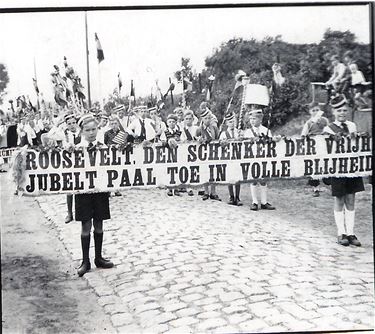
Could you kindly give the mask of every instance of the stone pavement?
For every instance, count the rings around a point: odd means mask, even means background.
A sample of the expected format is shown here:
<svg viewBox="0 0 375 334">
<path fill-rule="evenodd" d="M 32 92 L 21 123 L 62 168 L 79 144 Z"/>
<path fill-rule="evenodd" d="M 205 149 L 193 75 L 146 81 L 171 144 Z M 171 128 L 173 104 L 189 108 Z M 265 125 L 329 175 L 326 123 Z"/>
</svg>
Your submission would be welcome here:
<svg viewBox="0 0 375 334">
<path fill-rule="evenodd" d="M 333 242 L 335 228 L 332 224 L 318 225 L 299 221 L 298 217 L 292 217 L 288 220 L 281 218 L 279 211 L 250 212 L 248 206 L 232 207 L 223 202 L 203 201 L 197 196 L 167 197 L 164 190 L 134 190 L 123 192 L 124 196 L 110 198 L 112 219 L 105 222 L 104 255 L 115 262 L 116 267 L 109 270 L 99 270 L 95 268 L 84 276 L 97 294 L 97 301 L 111 318 L 113 325 L 119 333 L 222 333 L 365 329 L 374 328 L 374 286 L 372 228 L 367 228 L 366 235 L 361 239 L 363 247 L 342 247 Z M 38 202 L 78 267 L 81 259 L 80 240 L 80 223 L 75 222 L 65 225 L 66 206 L 64 195 L 38 197 Z"/>
</svg>

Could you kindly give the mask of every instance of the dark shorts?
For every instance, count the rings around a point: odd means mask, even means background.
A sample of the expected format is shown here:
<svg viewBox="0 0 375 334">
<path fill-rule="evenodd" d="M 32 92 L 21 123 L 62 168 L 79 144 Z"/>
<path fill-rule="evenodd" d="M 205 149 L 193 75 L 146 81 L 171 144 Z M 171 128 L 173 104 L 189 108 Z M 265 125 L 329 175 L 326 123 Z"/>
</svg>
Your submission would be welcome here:
<svg viewBox="0 0 375 334">
<path fill-rule="evenodd" d="M 103 220 L 110 219 L 109 198 L 110 193 L 106 192 L 101 192 L 97 193 L 79 194 L 75 195 L 75 221 L 87 221 L 91 219 L 99 220 Z"/>
<path fill-rule="evenodd" d="M 362 177 L 354 177 L 352 178 L 348 177 L 346 178 L 331 178 L 331 182 L 332 196 L 339 197 L 341 197 L 347 194 L 352 194 L 358 192 L 364 191 L 364 186 L 363 182 Z"/>
</svg>

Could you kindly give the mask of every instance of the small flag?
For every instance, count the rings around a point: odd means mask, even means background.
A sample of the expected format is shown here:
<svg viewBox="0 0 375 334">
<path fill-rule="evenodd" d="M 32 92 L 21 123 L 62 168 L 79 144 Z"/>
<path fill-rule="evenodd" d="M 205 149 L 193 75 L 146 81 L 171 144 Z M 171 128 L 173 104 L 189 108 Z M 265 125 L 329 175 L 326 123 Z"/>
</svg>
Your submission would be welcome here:
<svg viewBox="0 0 375 334">
<path fill-rule="evenodd" d="M 122 80 L 120 75 L 120 71 L 118 74 L 118 81 L 119 95 L 121 93 L 121 89 L 123 84 L 122 85 Z"/>
<path fill-rule="evenodd" d="M 33 77 L 33 82 L 36 93 L 39 94 L 39 89 L 37 84 L 37 80 L 34 78 Z"/>
<path fill-rule="evenodd" d="M 131 84 L 130 99 L 134 101 L 135 101 L 135 90 L 133 84 L 133 80 L 131 80 Z"/>
<path fill-rule="evenodd" d="M 101 44 L 97 35 L 97 33 L 95 33 L 95 38 L 97 50 L 97 55 L 98 63 L 99 63 L 104 60 L 104 54 Z"/>
<path fill-rule="evenodd" d="M 121 145 L 126 143 L 127 136 L 125 132 L 123 131 L 119 131 L 119 133 L 111 140 L 116 144 L 117 144 Z"/>
</svg>

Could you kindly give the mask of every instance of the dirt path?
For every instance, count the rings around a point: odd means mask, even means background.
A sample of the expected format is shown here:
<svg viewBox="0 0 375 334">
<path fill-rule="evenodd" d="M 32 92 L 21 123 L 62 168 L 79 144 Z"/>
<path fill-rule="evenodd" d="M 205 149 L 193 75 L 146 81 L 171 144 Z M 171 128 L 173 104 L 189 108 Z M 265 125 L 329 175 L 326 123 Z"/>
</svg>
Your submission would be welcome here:
<svg viewBox="0 0 375 334">
<path fill-rule="evenodd" d="M 88 285 L 86 280 L 77 278 L 70 256 L 61 241 L 57 239 L 55 232 L 45 219 L 37 203 L 33 198 L 17 197 L 12 195 L 12 188 L 3 173 L 0 177 L 1 187 L 1 238 L 2 298 L 2 325 L 3 333 L 109 333 L 115 332 L 108 318 L 103 311 L 102 307 L 97 304 L 97 297 L 92 289 Z"/>
</svg>

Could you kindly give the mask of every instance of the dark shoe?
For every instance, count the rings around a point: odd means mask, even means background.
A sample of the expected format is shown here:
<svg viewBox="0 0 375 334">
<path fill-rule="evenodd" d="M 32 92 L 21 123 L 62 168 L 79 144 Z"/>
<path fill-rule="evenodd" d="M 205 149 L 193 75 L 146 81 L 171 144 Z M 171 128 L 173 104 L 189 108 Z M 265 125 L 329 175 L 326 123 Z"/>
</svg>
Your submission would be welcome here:
<svg viewBox="0 0 375 334">
<path fill-rule="evenodd" d="M 271 203 L 267 203 L 265 204 L 261 204 L 261 209 L 269 210 L 273 210 L 277 209 L 270 204 Z"/>
<path fill-rule="evenodd" d="M 168 196 L 173 196 L 173 190 L 171 189 L 169 189 L 167 193 Z"/>
<path fill-rule="evenodd" d="M 198 196 L 203 196 L 205 194 L 204 190 L 200 190 L 199 192 L 198 190 Z"/>
<path fill-rule="evenodd" d="M 187 189 L 185 188 L 179 188 L 178 191 L 182 193 L 186 193 L 187 191 Z"/>
<path fill-rule="evenodd" d="M 189 196 L 194 196 L 194 194 L 193 190 L 189 190 L 188 193 Z"/>
<path fill-rule="evenodd" d="M 361 246 L 361 244 L 355 235 L 350 235 L 347 237 L 349 244 L 359 247 Z"/>
<path fill-rule="evenodd" d="M 202 199 L 203 200 L 207 200 L 211 197 L 207 194 L 203 194 Z"/>
<path fill-rule="evenodd" d="M 72 214 L 68 214 L 65 219 L 65 224 L 67 224 L 71 222 L 72 220 L 73 222 L 73 215 Z"/>
<path fill-rule="evenodd" d="M 344 246 L 349 246 L 349 242 L 348 238 L 345 234 L 341 234 L 343 235 L 338 236 L 338 240 L 337 243 Z"/>
<path fill-rule="evenodd" d="M 115 196 L 120 197 L 118 196 L 122 196 L 121 192 L 117 191 L 115 192 Z"/>
<path fill-rule="evenodd" d="M 236 200 L 235 202 L 234 197 L 230 197 L 229 201 L 228 202 L 229 205 L 236 205 Z"/>
<path fill-rule="evenodd" d="M 180 192 L 178 192 L 180 191 L 176 189 L 175 191 L 174 189 L 174 195 L 177 196 L 181 196 Z"/>
<path fill-rule="evenodd" d="M 86 272 L 90 271 L 91 267 L 91 263 L 89 261 L 87 262 L 88 261 L 83 261 L 81 265 L 78 269 L 77 272 L 79 277 L 82 277 Z"/>
<path fill-rule="evenodd" d="M 254 211 L 258 211 L 258 204 L 252 203 L 250 207 L 250 210 Z"/>
<path fill-rule="evenodd" d="M 221 201 L 221 200 L 218 195 L 215 195 L 211 194 L 210 197 L 210 199 L 214 200 Z"/>
<path fill-rule="evenodd" d="M 319 190 L 315 190 L 313 193 L 313 197 L 319 197 L 320 195 L 320 194 Z"/>
<path fill-rule="evenodd" d="M 237 198 L 236 201 L 236 205 L 239 206 L 243 206 L 243 204 L 239 198 Z"/>
<path fill-rule="evenodd" d="M 114 265 L 112 261 L 102 258 L 95 258 L 95 260 L 94 261 L 97 268 L 104 268 L 108 269 L 113 267 Z"/>
</svg>

